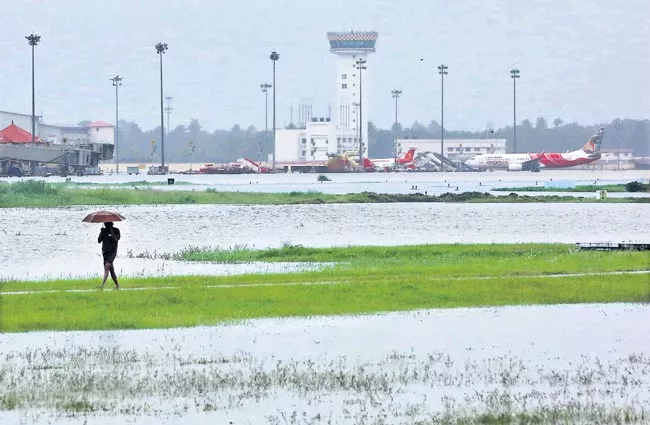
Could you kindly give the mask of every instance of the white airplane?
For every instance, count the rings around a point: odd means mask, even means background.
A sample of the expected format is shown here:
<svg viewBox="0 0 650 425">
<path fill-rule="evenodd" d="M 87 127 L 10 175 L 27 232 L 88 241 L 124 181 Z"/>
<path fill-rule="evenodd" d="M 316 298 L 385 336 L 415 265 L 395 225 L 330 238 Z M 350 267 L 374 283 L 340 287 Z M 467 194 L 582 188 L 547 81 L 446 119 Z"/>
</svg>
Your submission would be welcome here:
<svg viewBox="0 0 650 425">
<path fill-rule="evenodd" d="M 464 162 L 465 165 L 475 169 L 505 169 L 509 171 L 539 171 L 540 168 L 562 168 L 585 164 L 595 161 L 601 158 L 600 149 L 605 130 L 601 127 L 585 144 L 582 148 L 564 153 L 528 153 L 524 154 L 520 153 L 508 154 L 484 154 L 475 156 Z"/>
</svg>

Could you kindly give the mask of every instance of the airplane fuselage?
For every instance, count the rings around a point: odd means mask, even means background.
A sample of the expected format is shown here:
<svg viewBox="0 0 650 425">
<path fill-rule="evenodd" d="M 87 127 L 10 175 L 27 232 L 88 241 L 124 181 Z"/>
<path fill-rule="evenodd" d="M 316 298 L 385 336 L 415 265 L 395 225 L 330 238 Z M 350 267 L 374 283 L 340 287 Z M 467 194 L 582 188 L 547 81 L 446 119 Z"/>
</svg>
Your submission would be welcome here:
<svg viewBox="0 0 650 425">
<path fill-rule="evenodd" d="M 398 158 L 386 158 L 374 159 L 370 158 L 369 161 L 375 169 L 392 169 L 396 168 L 400 166 L 407 167 L 412 164 L 416 148 L 412 148 L 402 156 Z"/>
<path fill-rule="evenodd" d="M 602 127 L 579 149 L 564 153 L 529 153 L 523 154 L 519 153 L 513 154 L 484 154 L 475 156 L 464 162 L 466 165 L 475 169 L 506 169 L 510 171 L 539 171 L 540 168 L 562 168 L 575 166 L 589 163 L 597 160 L 601 158 L 600 149 L 605 131 Z"/>
<path fill-rule="evenodd" d="M 572 152 L 562 153 L 545 153 L 507 154 L 490 154 L 478 155 L 465 162 L 470 167 L 478 169 L 498 169 L 521 170 L 541 168 L 562 168 L 580 165 L 592 162 L 600 158 L 600 154 L 588 154 L 580 149 Z M 520 168 L 520 164 L 532 164 L 527 168 L 525 165 Z"/>
</svg>

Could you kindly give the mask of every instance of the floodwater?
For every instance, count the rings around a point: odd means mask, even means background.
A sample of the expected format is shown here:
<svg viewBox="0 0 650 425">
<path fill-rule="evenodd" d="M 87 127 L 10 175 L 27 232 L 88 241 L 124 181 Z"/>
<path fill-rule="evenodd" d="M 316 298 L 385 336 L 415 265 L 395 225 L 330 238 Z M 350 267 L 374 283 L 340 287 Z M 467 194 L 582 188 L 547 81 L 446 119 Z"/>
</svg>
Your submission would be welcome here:
<svg viewBox="0 0 650 425">
<path fill-rule="evenodd" d="M 451 243 L 518 243 L 522 242 L 565 243 L 612 241 L 638 241 L 649 236 L 639 229 L 650 229 L 650 204 L 562 204 L 546 203 L 524 204 L 403 203 L 381 204 L 265 205 L 180 205 L 100 207 L 72 207 L 48 209 L 3 208 L 0 218 L 0 233 L 4 242 L 0 245 L 0 279 L 43 279 L 97 276 L 102 270 L 101 248 L 97 241 L 100 225 L 80 222 L 88 213 L 105 208 L 116 210 L 128 219 L 117 224 L 122 234 L 116 266 L 118 274 L 129 276 L 184 274 L 231 274 L 257 271 L 262 267 L 269 271 L 290 271 L 289 265 L 217 265 L 201 263 L 183 263 L 160 259 L 162 255 L 177 252 L 191 246 L 230 248 L 236 247 L 263 248 L 294 244 L 315 247 L 358 245 L 393 245 Z M 159 257 L 156 261 L 146 261 L 141 257 Z"/>
<path fill-rule="evenodd" d="M 455 417 L 504 412 L 570 412 L 570 423 L 611 423 L 613 414 L 650 412 L 650 358 L 647 353 L 648 304 L 610 304 L 433 310 L 370 315 L 254 320 L 211 327 L 158 330 L 91 332 L 37 332 L 0 335 L 0 423 L 59 424 L 302 424 L 413 423 L 441 415 Z M 128 276 L 184 274 L 226 274 L 301 270 L 314 265 L 185 263 L 163 259 L 165 255 L 193 246 L 266 248 L 298 243 L 306 246 L 397 245 L 425 243 L 582 242 L 647 240 L 650 223 L 650 204 L 403 204 L 257 206 L 239 205 L 105 206 L 128 217 L 118 224 L 123 236 L 116 265 L 119 273 Z M 3 209 L 0 215 L 0 280 L 99 276 L 101 268 L 100 248 L 96 241 L 100 226 L 80 222 L 86 214 L 105 207 L 71 207 L 50 209 Z M 166 189 L 292 191 L 407 193 L 411 191 L 445 191 L 455 183 L 461 192 L 499 186 L 529 186 L 542 177 L 563 182 L 587 181 L 597 175 L 601 184 L 640 180 L 641 174 L 581 171 L 561 173 L 480 173 L 481 181 L 474 180 L 479 174 L 427 173 L 372 175 L 331 175 L 333 182 L 315 184 L 315 175 L 231 176 L 174 176 L 179 180 L 196 180 L 195 185 L 161 186 Z M 72 178 L 105 183 L 136 180 L 131 175 Z M 167 177 L 138 175 L 137 180 L 161 181 Z"/>
<path fill-rule="evenodd" d="M 563 170 L 544 170 L 540 173 L 499 171 L 475 173 L 432 173 L 428 172 L 368 173 L 348 173 L 326 174 L 331 181 L 322 183 L 317 181 L 318 174 L 306 173 L 262 175 L 249 174 L 239 175 L 189 175 L 171 174 L 167 176 L 132 175 L 125 174 L 96 176 L 70 177 L 72 182 L 113 184 L 144 181 L 149 182 L 167 182 L 167 178 L 174 178 L 176 184 L 150 187 L 156 190 L 205 190 L 253 192 L 288 192 L 295 191 L 304 192 L 313 191 L 331 194 L 357 193 L 365 191 L 381 193 L 412 193 L 419 192 L 434 195 L 449 192 L 466 192 L 470 191 L 487 192 L 494 188 L 505 187 L 512 187 L 564 185 L 615 184 L 636 181 L 647 182 L 650 178 L 650 170 L 628 170 L 614 171 L 561 169 Z M 545 192 L 544 195 L 554 194 L 595 197 L 595 193 L 575 193 Z M 628 193 L 609 193 L 612 197 L 629 196 L 650 196 L 650 194 Z M 63 177 L 51 177 L 44 179 L 49 182 L 65 182 Z M 0 178 L 0 181 L 14 182 L 20 180 L 15 178 Z M 495 195 L 506 195 L 510 192 L 490 192 Z M 521 194 L 530 194 L 530 192 L 517 192 Z"/>
<path fill-rule="evenodd" d="M 160 424 L 298 424 L 412 423 L 438 415 L 464 416 L 483 413 L 560 411 L 570 413 L 569 423 L 612 423 L 611 419 L 593 417 L 620 409 L 633 414 L 650 409 L 650 358 L 647 353 L 649 305 L 633 304 L 584 305 L 441 309 L 388 314 L 294 319 L 262 319 L 221 326 L 162 330 L 86 332 L 40 332 L 0 335 L 0 392 L 28 402 L 29 406 L 0 411 L 0 423 L 112 424 L 117 423 Z"/>
</svg>

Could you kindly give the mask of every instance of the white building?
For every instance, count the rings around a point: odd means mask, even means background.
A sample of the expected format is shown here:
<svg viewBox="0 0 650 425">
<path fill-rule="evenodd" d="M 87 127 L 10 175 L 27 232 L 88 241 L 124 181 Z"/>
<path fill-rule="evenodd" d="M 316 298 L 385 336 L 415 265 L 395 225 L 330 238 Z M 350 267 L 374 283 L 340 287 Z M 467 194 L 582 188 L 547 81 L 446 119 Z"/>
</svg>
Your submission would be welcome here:
<svg viewBox="0 0 650 425">
<path fill-rule="evenodd" d="M 114 127 L 112 124 L 102 121 L 95 121 L 86 125 L 90 139 L 90 143 L 105 144 L 114 144 Z"/>
<path fill-rule="evenodd" d="M 32 114 L 26 114 L 16 113 L 5 111 L 0 111 L 0 129 L 5 128 L 13 123 L 17 126 L 31 133 L 32 129 Z M 40 116 L 36 116 L 35 125 L 35 134 L 38 136 L 40 133 Z"/>
<path fill-rule="evenodd" d="M 444 139 L 444 156 L 455 162 L 462 162 L 476 155 L 482 154 L 493 153 L 500 154 L 505 153 L 506 145 L 506 139 Z M 398 155 L 402 154 L 410 148 L 416 148 L 416 154 L 426 152 L 441 154 L 441 139 L 396 139 Z"/>
<path fill-rule="evenodd" d="M 330 118 L 318 118 L 312 117 L 304 129 L 280 129 L 276 130 L 276 162 L 324 161 L 328 159 L 328 155 L 338 154 L 336 126 L 331 122 Z"/>
<path fill-rule="evenodd" d="M 326 161 L 330 155 L 359 151 L 359 132 L 362 138 L 363 157 L 368 157 L 368 104 L 367 99 L 368 87 L 367 69 L 359 70 L 356 62 L 360 59 L 365 60 L 367 56 L 375 51 L 375 44 L 378 34 L 374 32 L 331 32 L 327 34 L 331 52 L 337 55 L 336 102 L 334 121 L 329 117 L 309 117 L 302 129 L 276 129 L 275 146 L 276 162 L 293 162 Z"/>
</svg>

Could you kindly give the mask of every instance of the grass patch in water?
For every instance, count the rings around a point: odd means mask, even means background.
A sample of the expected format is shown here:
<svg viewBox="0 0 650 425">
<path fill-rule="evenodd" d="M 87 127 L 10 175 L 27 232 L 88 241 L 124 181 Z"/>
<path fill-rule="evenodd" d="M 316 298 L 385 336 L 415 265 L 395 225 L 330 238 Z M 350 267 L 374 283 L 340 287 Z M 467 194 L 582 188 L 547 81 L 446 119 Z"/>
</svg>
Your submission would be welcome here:
<svg viewBox="0 0 650 425">
<path fill-rule="evenodd" d="M 640 188 L 646 190 L 628 190 L 630 183 L 626 184 L 611 184 L 599 185 L 595 184 L 583 185 L 577 185 L 573 187 L 548 187 L 543 185 L 537 186 L 513 187 L 493 188 L 492 191 L 523 192 L 583 192 L 587 193 L 601 190 L 605 190 L 608 192 L 616 193 L 636 191 L 649 191 L 650 185 L 644 185 L 639 182 Z"/>
<path fill-rule="evenodd" d="M 433 308 L 478 307 L 514 305 L 611 302 L 648 302 L 650 287 L 648 274 L 614 274 L 610 272 L 647 269 L 647 253 L 576 251 L 569 245 L 428 245 L 408 247 L 355 247 L 319 249 L 296 247 L 259 251 L 242 250 L 229 259 L 213 253 L 217 261 L 259 260 L 265 255 L 278 261 L 333 261 L 345 263 L 324 270 L 296 273 L 231 276 L 194 276 L 132 279 L 122 278 L 124 288 L 143 288 L 139 291 L 37 292 L 50 290 L 92 289 L 100 280 L 77 280 L 46 282 L 3 282 L 0 287 L 5 292 L 31 290 L 37 293 L 4 295 L 2 329 L 9 332 L 39 330 L 108 329 L 130 329 L 209 325 L 227 321 L 266 317 L 354 314 Z M 610 274 L 578 275 L 586 273 L 604 273 Z M 566 273 L 570 276 L 547 276 Z"/>
</svg>

